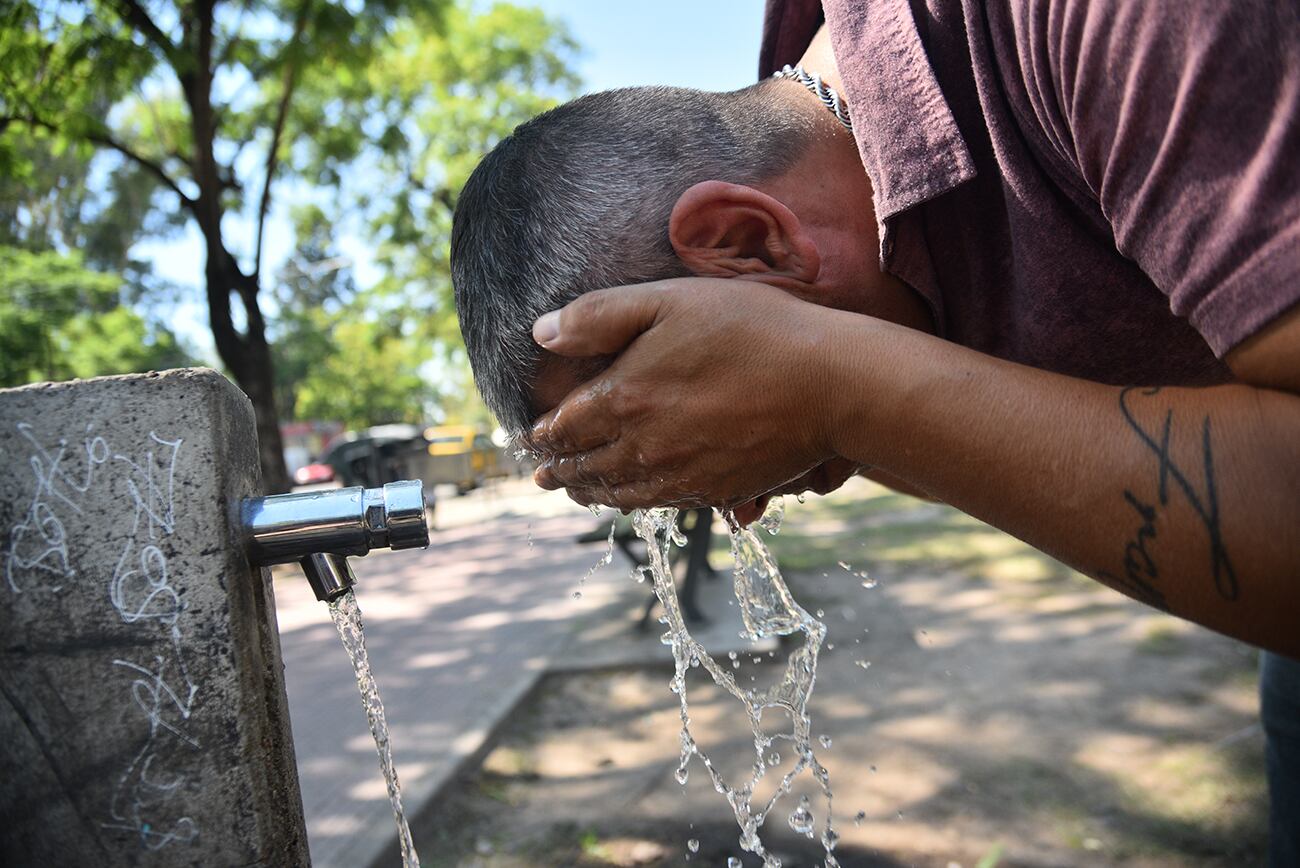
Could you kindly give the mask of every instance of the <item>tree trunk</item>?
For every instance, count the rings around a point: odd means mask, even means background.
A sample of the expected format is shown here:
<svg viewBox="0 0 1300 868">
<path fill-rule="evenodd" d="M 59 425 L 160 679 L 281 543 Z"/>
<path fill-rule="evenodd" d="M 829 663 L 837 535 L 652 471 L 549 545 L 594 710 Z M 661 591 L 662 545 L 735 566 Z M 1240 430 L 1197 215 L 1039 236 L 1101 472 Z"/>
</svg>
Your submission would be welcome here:
<svg viewBox="0 0 1300 868">
<path fill-rule="evenodd" d="M 207 258 L 205 268 L 210 322 L 217 351 L 233 378 L 250 399 L 255 411 L 263 490 L 268 493 L 288 492 L 291 485 L 284 459 L 275 398 L 273 366 L 265 334 L 265 324 L 258 303 L 257 263 L 251 276 L 244 273 L 222 242 L 222 200 L 223 188 L 214 151 L 217 121 L 210 97 L 214 75 L 213 50 L 214 0 L 197 0 L 182 20 L 184 34 L 182 44 L 193 60 L 175 70 L 190 110 L 190 122 L 194 143 L 191 166 L 198 193 L 190 208 L 205 239 Z M 243 335 L 235 328 L 232 316 L 231 296 L 237 292 L 246 314 L 247 326 Z"/>
<path fill-rule="evenodd" d="M 285 462 L 277 408 L 274 395 L 273 372 L 269 348 L 264 336 L 259 334 L 256 341 L 250 341 L 249 355 L 256 360 L 248 376 L 237 382 L 253 403 L 256 417 L 263 490 L 268 493 L 288 492 L 292 485 Z"/>
<path fill-rule="evenodd" d="M 284 459 L 274 384 L 274 372 L 270 349 L 265 337 L 264 321 L 258 305 L 256 279 L 243 274 L 234 260 L 219 242 L 209 239 L 206 272 L 211 327 L 218 353 L 233 378 L 249 398 L 255 411 L 263 491 L 267 493 L 287 492 L 292 486 Z M 245 309 L 248 325 L 243 336 L 235 329 L 231 314 L 231 293 L 238 293 Z"/>
</svg>

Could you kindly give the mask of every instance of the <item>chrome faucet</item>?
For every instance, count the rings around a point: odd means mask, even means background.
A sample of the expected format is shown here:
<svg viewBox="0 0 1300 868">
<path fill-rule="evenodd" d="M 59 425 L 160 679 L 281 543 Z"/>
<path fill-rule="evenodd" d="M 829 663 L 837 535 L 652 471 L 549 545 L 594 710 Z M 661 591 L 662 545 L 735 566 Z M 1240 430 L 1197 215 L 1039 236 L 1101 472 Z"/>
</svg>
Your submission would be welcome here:
<svg viewBox="0 0 1300 868">
<path fill-rule="evenodd" d="M 355 576 L 346 558 L 351 555 L 364 556 L 373 548 L 425 548 L 429 543 L 422 481 L 406 480 L 384 484 L 383 488 L 366 489 L 360 486 L 243 499 L 241 506 L 241 521 L 250 562 L 260 566 L 299 562 L 318 600 L 329 602 L 355 585 Z"/>
</svg>

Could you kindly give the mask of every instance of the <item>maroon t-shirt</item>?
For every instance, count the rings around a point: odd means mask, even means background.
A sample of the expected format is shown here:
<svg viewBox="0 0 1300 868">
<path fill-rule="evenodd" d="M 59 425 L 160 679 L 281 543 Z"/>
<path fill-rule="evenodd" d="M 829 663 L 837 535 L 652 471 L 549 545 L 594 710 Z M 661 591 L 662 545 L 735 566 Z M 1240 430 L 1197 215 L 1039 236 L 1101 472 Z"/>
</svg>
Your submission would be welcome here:
<svg viewBox="0 0 1300 868">
<path fill-rule="evenodd" d="M 883 267 L 915 288 L 932 305 L 941 336 L 996 356 L 1087 379 L 1117 384 L 1205 384 L 1231 377 L 1221 357 L 1300 300 L 1300 25 L 1294 3 L 1256 0 L 859 0 L 768 0 L 759 74 L 797 62 L 825 15 L 861 155 L 874 189 Z"/>
</svg>

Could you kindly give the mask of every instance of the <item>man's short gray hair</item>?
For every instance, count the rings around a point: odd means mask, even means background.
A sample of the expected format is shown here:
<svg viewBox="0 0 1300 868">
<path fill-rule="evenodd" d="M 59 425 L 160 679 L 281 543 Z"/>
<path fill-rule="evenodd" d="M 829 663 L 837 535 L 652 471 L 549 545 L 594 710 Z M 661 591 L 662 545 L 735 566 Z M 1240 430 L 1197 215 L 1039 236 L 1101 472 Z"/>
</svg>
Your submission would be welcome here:
<svg viewBox="0 0 1300 868">
<path fill-rule="evenodd" d="M 527 429 L 535 414 L 531 390 L 542 353 L 530 336 L 534 320 L 593 289 L 687 275 L 668 239 L 668 216 L 681 193 L 705 179 L 752 185 L 780 176 L 794 162 L 820 118 L 792 95 L 788 83 L 768 81 L 729 94 L 660 87 L 622 89 L 584 96 L 521 124 L 483 159 L 463 188 L 455 212 L 451 242 L 451 268 L 460 325 L 476 383 L 488 407 L 512 436 Z"/>
</svg>

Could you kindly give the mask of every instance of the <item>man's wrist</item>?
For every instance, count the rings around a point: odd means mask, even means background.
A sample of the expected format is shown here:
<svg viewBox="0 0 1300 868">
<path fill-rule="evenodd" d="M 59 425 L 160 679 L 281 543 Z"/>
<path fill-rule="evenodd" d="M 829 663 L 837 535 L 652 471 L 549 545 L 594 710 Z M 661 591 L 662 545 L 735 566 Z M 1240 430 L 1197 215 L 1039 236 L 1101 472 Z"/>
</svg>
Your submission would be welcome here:
<svg viewBox="0 0 1300 868">
<path fill-rule="evenodd" d="M 913 389 L 909 384 L 916 351 L 911 339 L 928 337 L 912 330 L 876 318 L 845 312 L 836 312 L 826 339 L 833 352 L 826 355 L 833 362 L 823 370 L 819 386 L 823 409 L 822 416 L 830 447 L 835 454 L 859 463 L 876 465 L 883 464 L 890 439 L 907 425 L 901 418 L 906 409 L 906 395 Z"/>
</svg>

